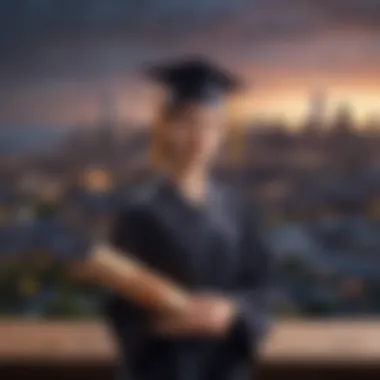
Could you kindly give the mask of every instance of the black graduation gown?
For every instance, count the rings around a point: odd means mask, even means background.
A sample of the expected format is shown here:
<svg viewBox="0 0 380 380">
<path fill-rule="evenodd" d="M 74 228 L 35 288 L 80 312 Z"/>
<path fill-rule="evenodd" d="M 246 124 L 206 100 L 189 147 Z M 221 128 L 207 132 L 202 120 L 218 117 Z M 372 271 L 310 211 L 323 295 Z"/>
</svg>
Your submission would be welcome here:
<svg viewBox="0 0 380 380">
<path fill-rule="evenodd" d="M 164 181 L 145 187 L 129 198 L 122 208 L 111 234 L 111 241 L 117 248 L 132 253 L 141 260 L 191 291 L 215 291 L 235 298 L 239 308 L 238 318 L 229 332 L 223 339 L 167 339 L 153 336 L 149 328 L 152 315 L 143 311 L 115 295 L 111 295 L 106 306 L 106 312 L 120 347 L 122 362 L 122 379 L 149 380 L 243 380 L 252 378 L 255 349 L 267 327 L 270 301 L 271 258 L 258 233 L 253 216 L 247 209 L 238 205 L 238 199 L 221 186 L 211 188 L 209 200 L 202 209 L 189 204 L 174 187 Z"/>
</svg>

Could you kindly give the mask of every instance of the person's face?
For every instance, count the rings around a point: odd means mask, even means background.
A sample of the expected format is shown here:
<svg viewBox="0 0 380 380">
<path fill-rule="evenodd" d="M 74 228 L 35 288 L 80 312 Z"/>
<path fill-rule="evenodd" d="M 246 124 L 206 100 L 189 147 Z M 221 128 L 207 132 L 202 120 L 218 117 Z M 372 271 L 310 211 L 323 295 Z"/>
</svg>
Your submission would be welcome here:
<svg viewBox="0 0 380 380">
<path fill-rule="evenodd" d="M 188 104 L 169 122 L 168 144 L 172 159 L 182 164 L 191 164 L 208 165 L 213 161 L 220 146 L 225 132 L 225 113 L 222 105 L 208 105 Z"/>
</svg>

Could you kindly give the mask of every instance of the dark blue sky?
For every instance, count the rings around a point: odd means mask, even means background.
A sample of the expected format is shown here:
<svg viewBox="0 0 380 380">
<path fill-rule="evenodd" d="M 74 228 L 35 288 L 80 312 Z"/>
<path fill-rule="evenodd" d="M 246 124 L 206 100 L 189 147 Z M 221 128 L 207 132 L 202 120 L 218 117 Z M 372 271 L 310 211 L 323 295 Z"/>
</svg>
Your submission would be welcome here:
<svg viewBox="0 0 380 380">
<path fill-rule="evenodd" d="M 2 84 L 0 91 L 0 123 L 67 123 L 91 120 L 96 113 L 98 92 L 105 86 L 115 85 L 123 103 L 123 112 L 128 115 L 145 113 L 146 87 L 136 74 L 143 63 L 165 58 L 194 53 L 205 54 L 237 71 L 250 85 L 254 84 L 260 112 L 271 102 L 281 103 L 280 109 L 290 109 L 284 98 L 303 97 L 308 88 L 321 85 L 343 100 L 344 93 L 358 92 L 364 95 L 355 102 L 370 111 L 372 104 L 372 94 L 378 91 L 380 82 L 378 70 L 380 58 L 380 0 L 111 0 L 1 0 L 0 5 L 0 77 Z M 293 100 L 293 107 L 298 100 Z"/>
</svg>

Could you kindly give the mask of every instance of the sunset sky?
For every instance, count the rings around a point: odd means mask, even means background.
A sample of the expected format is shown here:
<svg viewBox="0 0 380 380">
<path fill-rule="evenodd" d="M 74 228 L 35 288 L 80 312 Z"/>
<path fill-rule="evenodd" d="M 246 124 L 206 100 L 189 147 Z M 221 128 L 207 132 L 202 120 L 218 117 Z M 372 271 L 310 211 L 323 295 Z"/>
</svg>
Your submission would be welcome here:
<svg viewBox="0 0 380 380">
<path fill-rule="evenodd" d="M 25 125 L 48 125 L 67 126 L 93 122 L 99 118 L 99 102 L 105 92 L 114 94 L 117 108 L 121 118 L 146 121 L 151 117 L 155 102 L 155 89 L 139 74 L 142 65 L 164 59 L 196 54 L 205 55 L 239 74 L 247 82 L 247 89 L 239 105 L 245 117 L 284 117 L 294 123 L 307 112 L 309 99 L 316 90 L 326 93 L 329 115 L 342 103 L 349 103 L 360 121 L 380 111 L 380 0 L 123 0 L 2 0 L 0 4 L 0 84 L 0 126 Z"/>
</svg>

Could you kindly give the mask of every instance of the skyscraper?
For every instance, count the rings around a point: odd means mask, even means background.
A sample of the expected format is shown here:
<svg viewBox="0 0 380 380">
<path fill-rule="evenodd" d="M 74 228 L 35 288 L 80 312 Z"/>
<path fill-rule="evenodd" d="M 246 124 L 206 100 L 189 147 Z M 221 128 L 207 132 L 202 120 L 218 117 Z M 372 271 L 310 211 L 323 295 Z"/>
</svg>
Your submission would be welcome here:
<svg viewBox="0 0 380 380">
<path fill-rule="evenodd" d="M 114 92 L 107 88 L 107 89 L 101 91 L 98 96 L 98 116 L 99 118 L 93 134 L 93 141 L 91 151 L 92 160 L 95 164 L 100 165 L 112 166 L 117 149 L 118 133 L 117 129 L 118 125 L 118 115 L 116 97 Z"/>
<path fill-rule="evenodd" d="M 312 93 L 309 101 L 309 105 L 308 112 L 305 129 L 311 132 L 319 132 L 323 129 L 325 120 L 327 104 L 327 96 L 324 90 L 317 90 Z"/>
<path fill-rule="evenodd" d="M 100 131 L 100 142 L 104 149 L 112 149 L 116 137 L 115 134 L 115 130 L 118 116 L 116 99 L 112 91 L 106 90 L 101 92 L 100 97 L 99 110 L 100 108 L 100 121 L 99 125 Z"/>
<path fill-rule="evenodd" d="M 340 135 L 341 134 L 346 134 L 351 132 L 354 128 L 354 119 L 353 110 L 352 108 L 349 104 L 343 103 L 337 108 L 336 113 L 333 122 L 332 128 L 335 133 Z"/>
</svg>

